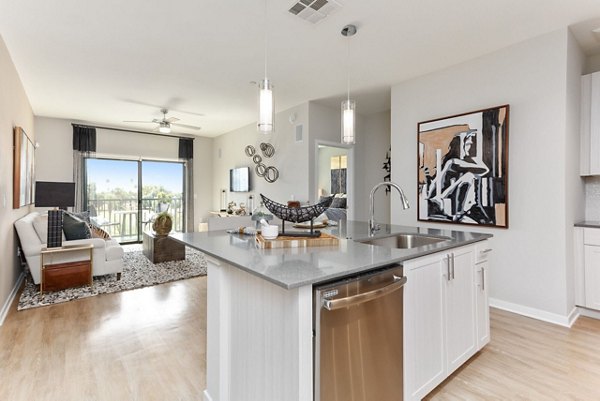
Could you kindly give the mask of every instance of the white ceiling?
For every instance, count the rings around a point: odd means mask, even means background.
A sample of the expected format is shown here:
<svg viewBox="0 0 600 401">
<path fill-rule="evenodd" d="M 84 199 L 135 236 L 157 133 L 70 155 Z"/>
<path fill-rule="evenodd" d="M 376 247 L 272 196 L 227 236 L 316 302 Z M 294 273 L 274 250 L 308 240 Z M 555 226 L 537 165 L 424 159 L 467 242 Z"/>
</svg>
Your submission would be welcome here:
<svg viewBox="0 0 600 401">
<path fill-rule="evenodd" d="M 122 120 L 147 120 L 160 117 L 159 108 L 163 106 L 176 110 L 168 115 L 181 118 L 180 123 L 203 126 L 200 135 L 215 136 L 256 121 L 257 88 L 249 83 L 263 78 L 264 58 L 264 0 L 172 0 L 168 2 L 149 0 L 108 0 L 102 1 L 68 0 L 0 0 L 0 32 L 12 56 L 36 115 L 72 119 L 107 125 L 147 129 L 148 125 L 124 124 Z M 595 17 L 591 27 L 600 27 L 600 0 L 505 0 L 501 1 L 467 0 L 444 1 L 438 0 L 338 0 L 344 7 L 315 26 L 287 13 L 294 0 L 268 0 L 268 75 L 275 85 L 276 110 L 282 110 L 313 99 L 337 108 L 346 90 L 346 39 L 340 35 L 341 28 L 348 23 L 355 23 L 360 29 L 350 41 L 352 91 L 359 113 L 368 114 L 388 109 L 390 85 L 468 60 L 524 40 Z M 585 39 L 589 26 L 584 26 L 577 37 L 589 53 L 600 43 Z"/>
</svg>

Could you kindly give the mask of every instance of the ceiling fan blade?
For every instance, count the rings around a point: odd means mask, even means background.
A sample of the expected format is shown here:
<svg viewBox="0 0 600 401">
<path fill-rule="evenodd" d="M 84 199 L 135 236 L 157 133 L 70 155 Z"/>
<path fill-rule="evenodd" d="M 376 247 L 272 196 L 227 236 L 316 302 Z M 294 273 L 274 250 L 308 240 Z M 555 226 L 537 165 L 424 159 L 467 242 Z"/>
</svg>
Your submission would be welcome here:
<svg viewBox="0 0 600 401">
<path fill-rule="evenodd" d="M 155 123 L 155 121 L 141 121 L 129 120 L 125 120 L 122 122 L 129 123 Z"/>
<path fill-rule="evenodd" d="M 202 127 L 189 125 L 185 124 L 173 123 L 171 125 L 184 128 L 192 129 L 196 130 L 200 130 L 201 128 Z"/>
<path fill-rule="evenodd" d="M 178 118 L 174 117 L 170 117 L 165 120 L 166 121 L 168 122 L 171 123 L 181 120 Z"/>
<path fill-rule="evenodd" d="M 184 110 L 172 108 L 169 110 L 178 112 L 193 115 L 200 116 L 202 117 L 206 115 L 202 113 L 198 113 Z"/>
</svg>

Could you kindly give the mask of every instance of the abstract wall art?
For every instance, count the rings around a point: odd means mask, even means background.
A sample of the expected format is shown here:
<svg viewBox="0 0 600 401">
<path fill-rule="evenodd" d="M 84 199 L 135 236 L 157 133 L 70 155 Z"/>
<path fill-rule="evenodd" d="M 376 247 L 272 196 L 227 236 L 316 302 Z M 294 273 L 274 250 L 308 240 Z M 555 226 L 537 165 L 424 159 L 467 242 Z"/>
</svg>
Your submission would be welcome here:
<svg viewBox="0 0 600 401">
<path fill-rule="evenodd" d="M 477 225 L 508 228 L 508 149 L 509 105 L 496 107 L 442 118 L 419 123 L 417 132 L 418 154 L 418 220 L 422 221 Z"/>
<path fill-rule="evenodd" d="M 32 141 L 21 127 L 14 127 L 13 158 L 13 209 L 19 209 L 19 208 L 33 203 L 34 197 L 34 155 L 35 147 Z"/>
</svg>

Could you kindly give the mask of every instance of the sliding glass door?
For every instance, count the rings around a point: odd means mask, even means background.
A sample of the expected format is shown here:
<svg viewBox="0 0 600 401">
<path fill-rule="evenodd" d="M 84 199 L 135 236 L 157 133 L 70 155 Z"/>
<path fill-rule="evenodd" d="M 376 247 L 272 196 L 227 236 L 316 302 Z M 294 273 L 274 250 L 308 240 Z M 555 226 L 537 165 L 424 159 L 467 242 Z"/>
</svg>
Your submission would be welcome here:
<svg viewBox="0 0 600 401">
<path fill-rule="evenodd" d="M 123 243 L 141 241 L 143 230 L 151 230 L 152 219 L 162 211 L 168 211 L 173 217 L 173 231 L 184 231 L 184 195 L 183 191 L 184 163 L 143 160 L 137 161 L 100 158 L 87 158 L 86 163 L 86 202 L 93 222 L 104 229 L 114 238 Z"/>
<path fill-rule="evenodd" d="M 141 161 L 141 171 L 142 193 L 141 197 L 143 230 L 150 230 L 153 217 L 158 213 L 165 211 L 169 212 L 173 218 L 173 230 L 179 232 L 183 231 L 184 214 L 183 201 L 184 164 L 179 162 L 145 161 Z"/>
</svg>

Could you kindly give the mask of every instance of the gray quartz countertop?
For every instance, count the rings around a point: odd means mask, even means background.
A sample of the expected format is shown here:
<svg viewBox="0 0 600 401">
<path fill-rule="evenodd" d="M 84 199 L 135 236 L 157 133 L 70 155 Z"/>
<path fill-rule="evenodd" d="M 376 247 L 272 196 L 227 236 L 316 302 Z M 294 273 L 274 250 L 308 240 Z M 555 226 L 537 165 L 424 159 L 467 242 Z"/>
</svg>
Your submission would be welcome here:
<svg viewBox="0 0 600 401">
<path fill-rule="evenodd" d="M 600 228 L 600 221 L 583 221 L 575 224 L 575 227 L 598 228 Z"/>
<path fill-rule="evenodd" d="M 410 249 L 391 249 L 386 247 L 369 245 L 354 241 L 369 238 L 367 222 L 346 221 L 337 226 L 324 230 L 340 238 L 338 246 L 322 246 L 302 248 L 262 249 L 256 247 L 254 237 L 250 235 L 229 234 L 224 231 L 186 233 L 172 233 L 170 237 L 206 254 L 287 289 L 322 283 L 363 272 L 453 248 L 484 240 L 493 235 L 489 234 L 392 225 L 384 225 L 374 237 L 383 237 L 399 233 L 413 233 L 449 237 L 446 241 Z"/>
</svg>

